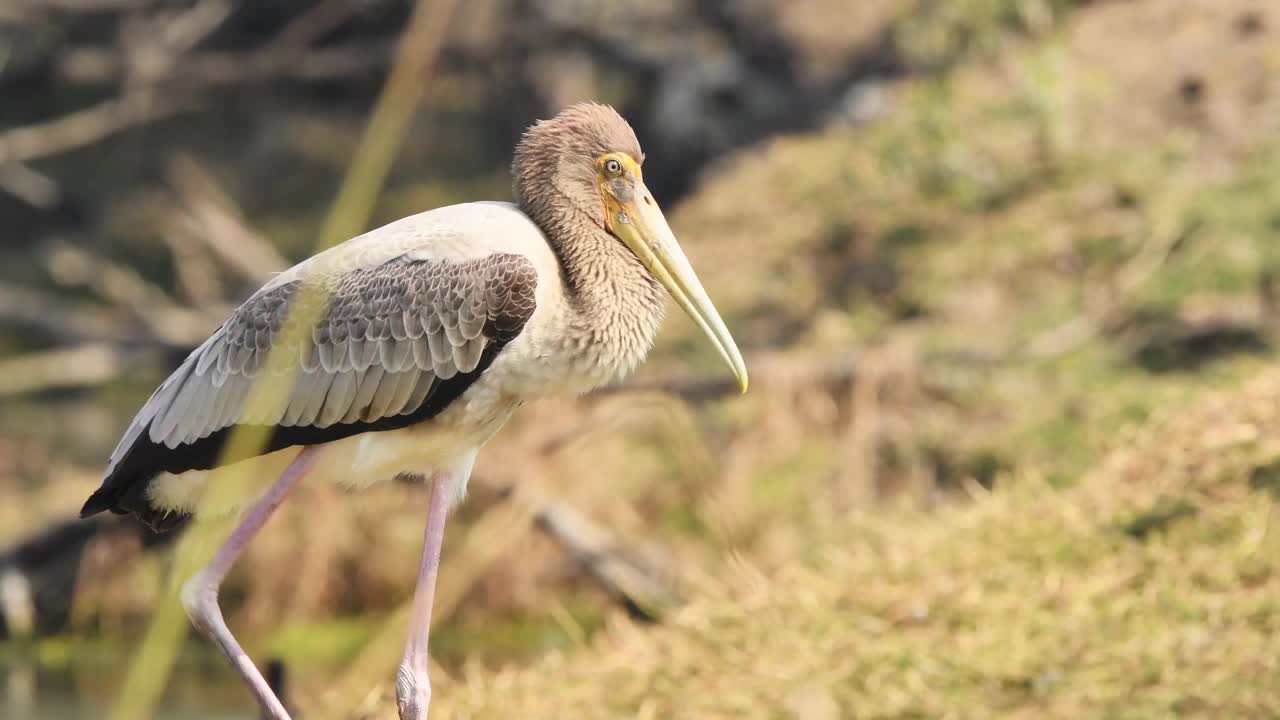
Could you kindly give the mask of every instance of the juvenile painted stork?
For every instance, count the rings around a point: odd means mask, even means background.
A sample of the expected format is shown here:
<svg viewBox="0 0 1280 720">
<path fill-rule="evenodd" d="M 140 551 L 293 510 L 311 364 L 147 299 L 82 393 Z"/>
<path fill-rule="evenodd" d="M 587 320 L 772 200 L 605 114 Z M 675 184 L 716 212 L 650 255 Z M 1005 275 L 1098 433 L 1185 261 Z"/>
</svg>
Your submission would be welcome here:
<svg viewBox="0 0 1280 720">
<path fill-rule="evenodd" d="M 643 154 L 631 126 L 609 106 L 587 103 L 530 126 L 516 148 L 512 169 L 515 203 L 479 202 L 444 207 L 405 218 L 326 250 L 276 276 L 252 296 L 157 389 L 129 426 L 109 462 L 101 487 L 86 501 L 81 514 L 130 513 L 161 529 L 192 513 L 244 513 L 240 523 L 204 568 L 183 585 L 182 602 L 194 626 L 206 633 L 229 659 L 270 717 L 283 720 L 289 715 L 225 624 L 218 603 L 218 587 L 247 544 L 302 478 L 357 488 L 401 476 L 431 480 L 425 534 L 406 648 L 395 682 L 400 719 L 425 719 L 431 694 L 427 672 L 430 617 L 446 516 L 463 498 L 476 454 L 522 402 L 559 393 L 583 393 L 629 374 L 648 353 L 665 311 L 663 289 L 698 323 L 746 391 L 747 373 L 740 353 L 642 179 Z M 262 481 L 213 506 L 201 499 L 231 467 Z M 265 441 L 247 449 L 230 442 L 234 431 L 254 428 Z M 274 387 L 277 401 L 253 402 Z"/>
</svg>

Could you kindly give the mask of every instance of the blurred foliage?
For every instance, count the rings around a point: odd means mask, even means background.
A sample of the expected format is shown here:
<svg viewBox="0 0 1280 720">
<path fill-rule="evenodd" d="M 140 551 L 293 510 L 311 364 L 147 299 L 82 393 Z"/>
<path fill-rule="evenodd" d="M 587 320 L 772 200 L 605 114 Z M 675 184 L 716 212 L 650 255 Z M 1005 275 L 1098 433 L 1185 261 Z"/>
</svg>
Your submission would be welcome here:
<svg viewBox="0 0 1280 720">
<path fill-rule="evenodd" d="M 450 716 L 747 717 L 949 717 L 1264 716 L 1278 712 L 1265 677 L 1276 622 L 1267 473 L 1275 465 L 1279 376 L 1262 368 L 1275 362 L 1280 147 L 1273 141 L 1277 54 L 1240 29 L 1276 26 L 1280 19 L 1256 3 L 1133 2 L 1080 10 L 1063 28 L 1033 39 L 1004 36 L 1000 51 L 895 88 L 892 119 L 864 130 L 833 130 L 771 142 L 703 181 L 672 219 L 682 235 L 700 238 L 693 251 L 718 302 L 755 343 L 822 351 L 860 346 L 857 383 L 873 386 L 847 399 L 767 384 L 733 408 L 734 443 L 719 456 L 725 468 L 698 490 L 698 520 L 734 559 L 699 586 L 698 598 L 658 631 L 617 620 L 588 649 L 557 652 L 528 669 L 466 671 L 440 704 Z M 713 359 L 683 325 L 664 344 L 684 361 L 713 369 Z M 1269 74 L 1248 84 L 1271 91 L 1242 92 L 1240 68 Z M 880 509 L 868 509 L 864 483 L 879 489 Z M 748 464 L 750 480 L 735 478 L 736 463 Z"/>
<path fill-rule="evenodd" d="M 1278 545 L 1272 501 L 1245 480 L 1275 465 L 1280 452 L 1280 374 L 1272 368 L 1231 390 L 1164 412 L 1118 438 L 1118 448 L 1068 492 L 1026 478 L 992 493 L 976 490 L 972 504 L 929 511 L 855 512 L 826 527 L 795 525 L 796 542 L 818 547 L 814 555 L 768 573 L 746 560 L 729 564 L 696 601 L 658 628 L 613 623 L 589 649 L 553 653 L 531 667 L 493 673 L 472 667 L 432 708 L 447 717 L 886 718 L 1272 717 L 1280 710 L 1271 679 L 1278 665 L 1271 648 L 1280 623 Z"/>
<path fill-rule="evenodd" d="M 827 2 L 766 5 L 784 38 L 802 48 L 796 67 L 826 67 L 833 33 L 844 39 L 833 65 L 881 56 L 883 113 L 867 125 L 826 117 L 716 158 L 667 214 L 753 366 L 753 393 L 731 401 L 682 400 L 660 393 L 636 393 L 528 407 L 480 458 L 473 499 L 460 512 L 447 541 L 434 713 L 443 717 L 1256 717 L 1280 713 L 1269 687 L 1276 622 L 1272 535 L 1280 380 L 1273 369 L 1280 318 L 1280 187 L 1278 9 L 1259 1 L 907 0 L 868 4 L 869 27 L 833 31 Z M 419 489 L 380 487 L 356 500 L 319 489 L 285 507 L 228 583 L 228 609 L 255 657 L 266 650 L 300 668 L 295 699 L 378 686 L 360 712 L 391 718 L 387 665 L 399 651 L 395 606 L 408 595 L 420 532 Z M 629 545 L 659 540 L 686 605 L 655 625 L 632 621 L 521 509 L 519 487 L 534 488 L 581 509 Z M 54 464 L 47 446 L 14 444 L 6 475 L 28 477 L 19 502 L 0 506 L 0 527 L 24 527 L 72 506 L 94 483 L 93 473 Z M 128 633 L 155 597 L 159 573 L 151 559 L 122 574 L 91 562 L 77 633 Z M 299 172 L 281 184 L 312 201 L 257 214 L 252 184 L 229 163 L 216 169 L 259 229 L 294 255 L 310 245 L 317 224 L 315 178 Z M 487 166 L 392 183 L 378 217 L 502 191 L 502 173 Z M 642 378 L 719 372 L 719 362 L 685 319 L 672 317 Z M 351 132 L 299 121 L 297 141 L 331 166 L 351 155 Z M 469 138 L 454 148 L 406 151 L 404 175 L 488 136 L 453 117 L 435 136 Z M 84 424 L 116 427 L 148 384 L 132 377 L 127 388 L 97 391 L 88 401 L 118 408 Z M 24 405 L 64 418 L 46 397 Z M 639 123 L 653 167 L 664 162 Z"/>
<path fill-rule="evenodd" d="M 903 12 L 894 27 L 895 36 L 906 58 L 915 66 L 948 66 L 965 57 L 992 58 L 1018 36 L 1039 36 L 1051 30 L 1060 18 L 1076 5 L 1085 4 L 1078 0 L 918 0 Z"/>
</svg>

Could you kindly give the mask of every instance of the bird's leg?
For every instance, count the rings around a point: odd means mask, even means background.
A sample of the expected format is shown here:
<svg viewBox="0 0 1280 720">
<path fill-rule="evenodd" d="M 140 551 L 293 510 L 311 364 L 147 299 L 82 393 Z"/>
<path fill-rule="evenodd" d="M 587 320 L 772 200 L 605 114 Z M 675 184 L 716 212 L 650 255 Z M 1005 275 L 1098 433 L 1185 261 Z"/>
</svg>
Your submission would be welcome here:
<svg viewBox="0 0 1280 720">
<path fill-rule="evenodd" d="M 442 471 L 433 474 L 420 568 L 412 605 L 409 626 L 409 633 L 404 655 L 396 676 L 396 693 L 400 720 L 426 720 L 431 693 L 428 671 L 428 650 L 432 610 L 444 531 L 449 505 L 448 491 L 450 474 Z"/>
<path fill-rule="evenodd" d="M 182 603 L 193 625 L 213 640 L 244 680 L 271 720 L 289 720 L 289 714 L 261 674 L 240 646 L 227 626 L 218 603 L 218 588 L 251 539 L 256 535 L 289 492 L 310 470 L 319 451 L 312 446 L 303 449 L 248 513 L 205 567 L 184 584 L 181 594 Z"/>
</svg>

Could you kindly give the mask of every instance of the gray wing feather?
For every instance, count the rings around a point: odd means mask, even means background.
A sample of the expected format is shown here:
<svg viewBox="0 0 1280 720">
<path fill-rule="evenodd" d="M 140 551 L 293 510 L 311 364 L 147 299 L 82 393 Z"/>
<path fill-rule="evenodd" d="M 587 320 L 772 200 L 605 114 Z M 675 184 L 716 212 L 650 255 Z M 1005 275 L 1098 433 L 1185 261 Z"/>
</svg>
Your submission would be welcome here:
<svg viewBox="0 0 1280 720">
<path fill-rule="evenodd" d="M 351 353 L 352 363 L 355 370 L 361 373 L 365 373 L 370 367 L 378 356 L 378 340 L 366 339 L 353 340 L 351 343 Z"/>
<path fill-rule="evenodd" d="M 184 442 L 192 442 L 203 436 L 202 429 L 208 427 L 219 393 L 212 389 L 206 389 L 205 391 L 198 393 L 194 399 L 193 406 L 184 419 L 182 425 L 184 429 Z"/>
<path fill-rule="evenodd" d="M 240 384 L 234 384 L 225 392 L 221 392 L 219 405 L 213 424 L 221 427 L 225 427 L 240 415 L 243 396 Z"/>
<path fill-rule="evenodd" d="M 464 338 L 469 341 L 479 337 L 483 329 L 484 323 L 487 318 L 482 315 L 483 308 L 473 300 L 462 305 L 458 314 L 459 328 Z"/>
<path fill-rule="evenodd" d="M 498 318 L 531 315 L 537 278 L 532 263 L 519 255 L 494 255 L 472 260 L 419 259 L 401 256 L 375 267 L 335 273 L 306 281 L 322 283 L 330 296 L 327 308 L 305 344 L 296 333 L 284 332 L 288 312 L 297 301 L 303 280 L 271 285 L 251 298 L 157 390 L 125 435 L 128 442 L 148 427 L 152 441 L 174 448 L 236 424 L 327 427 L 339 423 L 368 422 L 411 412 L 424 403 L 438 382 L 475 369 L 494 338 L 485 332 Z M 271 407 L 250 396 L 255 382 L 266 373 L 271 381 L 292 384 Z M 283 371 L 265 369 L 270 352 L 283 352 L 288 360 Z M 519 283 L 514 293 L 505 283 Z"/>
<path fill-rule="evenodd" d="M 323 374 L 317 371 L 308 372 L 304 371 L 299 377 L 292 391 L 288 406 L 281 420 L 281 425 L 288 427 L 300 426 L 303 412 L 307 409 L 307 400 L 318 387 Z M 246 387 L 252 383 L 241 383 Z"/>
<path fill-rule="evenodd" d="M 446 360 L 435 364 L 436 375 L 440 378 L 446 380 L 450 379 L 457 375 L 458 371 L 456 366 L 453 361 L 451 353 Z"/>
<path fill-rule="evenodd" d="M 444 334 L 443 329 L 437 329 L 437 332 L 428 332 L 427 337 L 428 343 L 433 365 L 438 366 L 442 366 L 451 360 L 452 354 L 452 348 Z"/>
<path fill-rule="evenodd" d="M 417 337 L 421 337 L 420 325 L 416 323 L 407 323 L 404 311 L 391 314 L 383 325 L 377 328 L 376 333 L 371 329 L 371 335 L 380 338 L 390 337 L 396 341 L 403 341 L 407 339 L 411 339 L 409 327 L 413 326 L 419 328 L 419 333 Z"/>
<path fill-rule="evenodd" d="M 299 403 L 303 408 L 298 422 L 294 426 L 319 426 L 318 419 L 334 377 L 334 373 L 328 372 L 315 373 L 310 394 L 299 399 Z M 270 424 L 273 418 L 269 417 L 261 424 Z"/>
<path fill-rule="evenodd" d="M 388 407 L 388 413 L 392 415 L 398 415 L 412 409 L 406 407 L 417 381 L 417 373 L 409 371 L 397 373 L 396 391 Z"/>
<path fill-rule="evenodd" d="M 422 369 L 426 369 L 433 368 L 433 362 L 430 349 L 429 342 L 425 337 L 420 336 L 409 341 L 412 345 L 415 364 Z"/>
<path fill-rule="evenodd" d="M 379 383 L 376 388 L 367 410 L 370 417 L 388 417 L 394 414 L 391 409 L 391 403 L 394 396 L 399 379 L 399 374 L 384 371 Z"/>
<path fill-rule="evenodd" d="M 194 371 L 199 375 L 206 375 L 213 365 L 219 361 L 222 356 L 224 347 L 219 347 L 211 349 L 206 352 L 196 351 L 196 361 Z M 225 373 L 230 368 L 224 368 Z"/>
<path fill-rule="evenodd" d="M 349 423 L 362 419 L 361 413 L 370 406 L 375 393 L 380 385 L 384 371 L 381 366 L 375 364 L 361 375 L 358 388 L 349 408 L 342 422 Z"/>
<path fill-rule="evenodd" d="M 465 343 L 466 339 L 456 323 L 456 317 L 451 325 L 447 320 L 444 325 L 445 335 L 450 345 L 456 347 Z"/>
<path fill-rule="evenodd" d="M 341 366 L 340 357 L 346 355 L 347 350 L 345 341 L 327 337 L 322 340 L 317 341 L 320 357 L 320 363 L 324 372 L 331 374 L 340 370 Z"/>
<path fill-rule="evenodd" d="M 311 373 L 315 372 L 320 369 L 320 352 L 318 347 L 314 344 L 308 344 L 305 350 L 300 352 L 300 366 L 304 372 Z"/>
<path fill-rule="evenodd" d="M 190 376 L 189 368 L 173 387 L 161 387 L 162 393 L 157 393 L 158 397 L 162 402 L 163 415 L 158 416 L 152 426 L 153 438 L 164 441 L 166 445 L 172 448 L 181 443 L 181 435 L 177 432 L 179 424 L 187 411 L 193 398 L 193 394 L 178 392 L 186 385 L 186 381 Z"/>
<path fill-rule="evenodd" d="M 375 397 L 375 403 L 381 406 L 381 417 L 391 417 L 402 413 L 415 379 L 411 373 L 392 373 L 384 377 L 384 387 L 380 387 Z"/>
<path fill-rule="evenodd" d="M 389 367 L 395 372 L 405 372 L 411 369 L 418 369 L 414 363 L 411 343 L 401 341 L 399 342 L 393 341 L 394 345 L 394 349 Z"/>
<path fill-rule="evenodd" d="M 453 353 L 453 360 L 456 367 L 463 372 L 471 372 L 479 363 L 484 345 L 483 343 L 476 340 L 467 340 L 460 344 L 454 346 Z"/>
<path fill-rule="evenodd" d="M 426 399 L 435 383 L 435 377 L 433 373 L 429 372 L 422 372 L 417 375 L 416 384 L 406 404 L 406 410 L 411 411 L 421 405 Z"/>
<path fill-rule="evenodd" d="M 341 420 L 350 408 L 350 403 L 355 393 L 355 371 L 348 370 L 335 374 L 317 423 L 318 427 L 328 427 Z"/>
</svg>

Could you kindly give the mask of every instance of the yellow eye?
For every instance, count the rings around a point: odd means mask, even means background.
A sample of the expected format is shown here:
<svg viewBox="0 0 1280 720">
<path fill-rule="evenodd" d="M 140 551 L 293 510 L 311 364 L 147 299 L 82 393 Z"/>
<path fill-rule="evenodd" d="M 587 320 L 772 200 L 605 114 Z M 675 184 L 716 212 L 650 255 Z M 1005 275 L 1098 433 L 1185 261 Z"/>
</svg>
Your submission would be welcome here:
<svg viewBox="0 0 1280 720">
<path fill-rule="evenodd" d="M 604 168 L 607 174 L 611 176 L 619 176 L 622 171 L 622 165 L 618 160 L 610 158 L 604 164 Z"/>
</svg>

